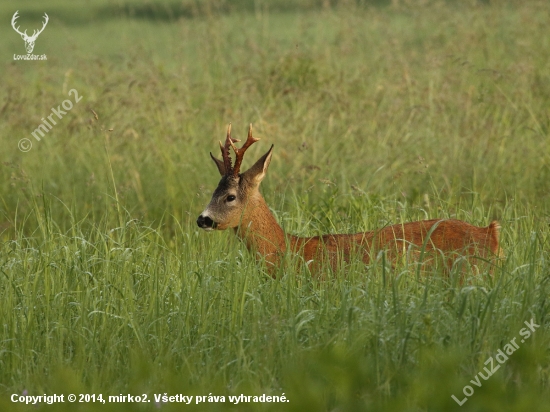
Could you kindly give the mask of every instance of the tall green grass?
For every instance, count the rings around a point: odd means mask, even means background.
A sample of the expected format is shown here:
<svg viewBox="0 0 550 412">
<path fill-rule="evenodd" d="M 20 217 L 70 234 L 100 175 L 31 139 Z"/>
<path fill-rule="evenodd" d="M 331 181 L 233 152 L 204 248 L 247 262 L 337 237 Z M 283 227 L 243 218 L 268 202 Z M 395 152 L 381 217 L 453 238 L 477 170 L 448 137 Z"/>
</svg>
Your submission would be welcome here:
<svg viewBox="0 0 550 412">
<path fill-rule="evenodd" d="M 151 11 L 174 7 L 166 3 L 104 3 L 82 6 L 79 25 L 70 24 L 71 4 L 54 1 L 0 6 L 8 22 L 16 8 L 29 25 L 51 6 L 50 23 L 37 40 L 34 54 L 48 54 L 47 62 L 11 62 L 12 54 L 24 54 L 23 43 L 7 24 L 0 28 L 0 55 L 7 56 L 0 68 L 0 138 L 3 150 L 0 172 L 0 389 L 1 410 L 28 410 L 9 401 L 11 393 L 59 393 L 148 394 L 151 404 L 63 404 L 40 406 L 38 410 L 155 410 L 153 394 L 224 395 L 286 394 L 289 404 L 241 404 L 234 410 L 484 410 L 548 410 L 548 403 L 549 189 L 549 9 L 543 1 L 517 5 L 450 4 L 374 6 L 352 3 L 302 3 L 292 10 L 262 2 L 231 7 L 224 3 L 201 3 L 192 13 L 163 18 Z M 230 121 L 237 138 L 251 121 L 261 142 L 249 150 L 249 163 L 275 143 L 274 157 L 262 190 L 283 228 L 298 235 L 356 232 L 412 220 L 452 216 L 482 226 L 497 218 L 502 224 L 501 242 L 506 255 L 489 274 L 418 273 L 415 266 L 400 262 L 393 270 L 382 257 L 368 267 L 354 260 L 319 281 L 289 262 L 273 280 L 231 233 L 204 233 L 194 223 L 217 184 L 218 174 L 209 158 Z M 461 408 L 453 400 L 484 366 L 532 318 L 541 326 Z M 53 107 L 61 104 L 72 88 L 84 97 L 39 143 L 30 134 Z M 20 138 L 30 138 L 34 147 L 26 154 L 16 148 Z M 225 409 L 228 403 L 195 405 L 198 410 Z M 141 6 L 147 19 L 124 11 Z M 160 410 L 182 410 L 181 404 L 162 404 Z M 100 17 L 103 9 L 113 10 L 112 18 Z"/>
</svg>

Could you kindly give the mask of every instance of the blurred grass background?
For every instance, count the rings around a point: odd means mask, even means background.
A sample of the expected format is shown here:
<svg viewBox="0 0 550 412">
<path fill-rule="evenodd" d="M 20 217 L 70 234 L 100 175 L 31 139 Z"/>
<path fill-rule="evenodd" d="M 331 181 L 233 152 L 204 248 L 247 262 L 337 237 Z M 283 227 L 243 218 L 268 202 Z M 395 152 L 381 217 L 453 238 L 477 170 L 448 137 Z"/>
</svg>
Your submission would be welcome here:
<svg viewBox="0 0 550 412">
<path fill-rule="evenodd" d="M 249 410 L 548 410 L 548 289 L 550 73 L 550 8 L 546 2 L 360 1 L 87 1 L 4 1 L 0 6 L 0 79 L 0 137 L 3 149 L 0 171 L 0 270 L 0 408 L 25 411 L 9 401 L 8 393 L 123 393 L 248 394 L 287 394 L 290 404 L 241 405 L 233 409 Z M 306 274 L 281 271 L 279 280 L 270 280 L 232 233 L 200 233 L 194 222 L 217 184 L 218 174 L 209 157 L 231 121 L 236 138 L 251 122 L 262 141 L 250 150 L 248 165 L 275 143 L 275 154 L 262 190 L 283 228 L 300 235 L 364 231 L 392 223 L 428 218 L 456 217 L 480 226 L 499 219 L 506 258 L 490 277 L 443 277 L 438 273 L 419 278 L 406 265 L 389 272 L 382 261 L 368 268 L 355 261 L 322 283 Z M 461 408 L 452 400 L 498 350 L 532 317 L 542 327 Z M 36 43 L 34 54 L 47 54 L 47 62 L 13 61 L 13 54 L 25 54 L 24 43 L 8 24 L 17 9 L 22 30 L 40 27 L 44 11 L 51 19 Z M 46 115 L 67 99 L 72 88 L 83 98 L 38 142 L 30 135 Z M 124 410 L 141 410 L 139 405 L 78 405 L 45 406 L 48 410 Z M 30 138 L 34 147 L 26 154 L 17 148 L 19 139 Z M 222 409 L 229 405 L 207 404 L 199 409 Z M 161 409 L 178 411 L 181 405 L 162 405 Z"/>
</svg>

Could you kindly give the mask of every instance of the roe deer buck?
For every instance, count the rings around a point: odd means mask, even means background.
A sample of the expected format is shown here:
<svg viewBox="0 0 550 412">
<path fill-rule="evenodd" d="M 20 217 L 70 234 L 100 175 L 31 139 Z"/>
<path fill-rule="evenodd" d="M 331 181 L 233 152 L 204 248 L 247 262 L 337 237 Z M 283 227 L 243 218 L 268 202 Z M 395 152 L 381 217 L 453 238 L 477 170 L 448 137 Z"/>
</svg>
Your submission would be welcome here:
<svg viewBox="0 0 550 412">
<path fill-rule="evenodd" d="M 273 145 L 247 172 L 239 173 L 245 151 L 259 139 L 252 137 L 252 124 L 249 129 L 247 140 L 240 149 L 233 144 L 240 141 L 231 137 L 231 125 L 229 125 L 224 146 L 220 141 L 220 145 L 223 161 L 210 154 L 222 177 L 209 203 L 197 220 L 198 226 L 206 230 L 222 230 L 233 228 L 237 236 L 245 242 L 248 249 L 255 253 L 257 258 L 262 258 L 273 268 L 279 264 L 283 254 L 288 249 L 302 256 L 304 260 L 310 264 L 310 270 L 315 273 L 323 262 L 328 262 L 334 270 L 340 258 L 347 259 L 351 253 L 358 253 L 364 263 L 368 264 L 379 251 L 385 251 L 388 260 L 393 262 L 398 256 L 412 252 L 416 258 L 424 251 L 444 255 L 447 265 L 451 266 L 456 256 L 467 256 L 470 260 L 480 258 L 486 260 L 499 254 L 499 232 L 500 226 L 497 221 L 492 221 L 488 227 L 477 227 L 460 220 L 450 219 L 436 219 L 397 224 L 372 231 L 354 234 L 342 234 L 307 237 L 300 237 L 286 234 L 277 222 L 259 191 L 259 185 L 264 178 L 272 156 Z M 236 156 L 234 167 L 229 152 L 231 146 Z"/>
</svg>

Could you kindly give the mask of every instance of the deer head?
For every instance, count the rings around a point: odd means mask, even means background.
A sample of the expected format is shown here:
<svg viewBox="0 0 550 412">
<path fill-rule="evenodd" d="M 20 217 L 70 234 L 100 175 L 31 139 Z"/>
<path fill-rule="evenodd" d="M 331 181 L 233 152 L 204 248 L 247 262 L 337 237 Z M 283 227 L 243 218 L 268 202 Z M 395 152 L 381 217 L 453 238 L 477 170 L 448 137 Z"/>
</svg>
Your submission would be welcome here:
<svg viewBox="0 0 550 412">
<path fill-rule="evenodd" d="M 210 153 L 210 155 L 217 167 L 219 172 L 222 177 L 214 193 L 210 202 L 197 220 L 198 226 L 206 230 L 223 230 L 229 228 L 237 228 L 242 221 L 246 208 L 251 205 L 259 194 L 258 188 L 265 175 L 271 159 L 273 146 L 249 169 L 245 173 L 240 173 L 240 169 L 245 152 L 251 145 L 260 139 L 252 137 L 252 124 L 249 128 L 247 140 L 240 149 L 233 144 L 240 141 L 231 137 L 231 125 L 229 125 L 224 145 L 220 141 L 220 147 L 223 160 L 219 160 Z M 229 151 L 231 147 L 235 153 L 235 164 L 233 167 Z"/>
<path fill-rule="evenodd" d="M 49 20 L 48 14 L 44 13 L 44 20 L 42 28 L 39 30 L 34 30 L 32 35 L 28 37 L 26 30 L 22 33 L 19 29 L 19 26 L 16 27 L 16 21 L 18 18 L 18 10 L 13 15 L 11 23 L 14 30 L 21 35 L 22 38 L 25 42 L 25 47 L 28 54 L 32 53 L 34 48 L 35 42 L 40 33 L 44 30 Z"/>
</svg>

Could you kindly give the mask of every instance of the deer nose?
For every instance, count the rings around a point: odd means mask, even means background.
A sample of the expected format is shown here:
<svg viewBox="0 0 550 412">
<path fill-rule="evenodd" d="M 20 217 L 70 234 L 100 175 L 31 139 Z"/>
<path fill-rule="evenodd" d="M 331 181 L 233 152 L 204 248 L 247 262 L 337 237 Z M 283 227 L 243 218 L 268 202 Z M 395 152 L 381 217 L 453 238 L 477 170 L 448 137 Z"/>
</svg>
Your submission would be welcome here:
<svg viewBox="0 0 550 412">
<path fill-rule="evenodd" d="M 197 220 L 197 225 L 201 228 L 205 229 L 209 228 L 212 228 L 214 223 L 212 219 L 210 217 L 206 216 L 200 215 Z"/>
</svg>

